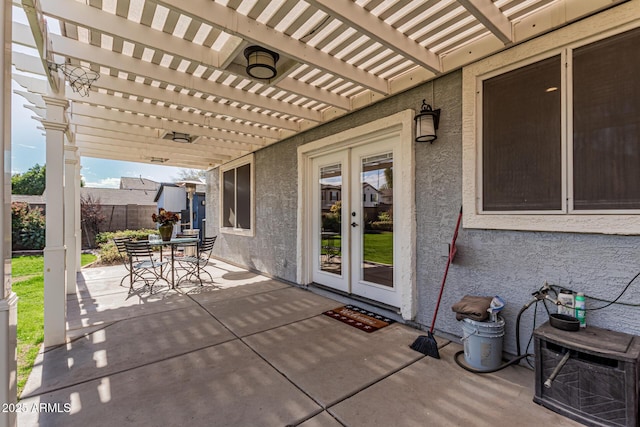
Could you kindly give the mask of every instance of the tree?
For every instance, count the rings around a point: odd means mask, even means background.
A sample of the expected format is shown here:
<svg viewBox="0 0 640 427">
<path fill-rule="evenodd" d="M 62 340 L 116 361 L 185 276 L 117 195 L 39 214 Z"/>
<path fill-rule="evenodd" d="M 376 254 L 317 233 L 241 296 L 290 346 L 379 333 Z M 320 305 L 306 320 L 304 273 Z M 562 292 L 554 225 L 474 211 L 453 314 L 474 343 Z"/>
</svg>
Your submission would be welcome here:
<svg viewBox="0 0 640 427">
<path fill-rule="evenodd" d="M 93 247 L 94 245 L 96 235 L 99 231 L 100 225 L 106 219 L 102 212 L 102 206 L 99 199 L 93 197 L 90 193 L 85 197 L 81 197 L 81 221 L 83 229 L 88 246 Z"/>
<path fill-rule="evenodd" d="M 386 188 L 390 189 L 393 188 L 393 171 L 391 167 L 388 167 L 384 169 L 384 173 L 386 181 Z"/>
<path fill-rule="evenodd" d="M 32 167 L 26 172 L 22 174 L 18 173 L 13 175 L 11 180 L 12 182 L 12 194 L 27 195 L 42 195 L 45 189 L 46 183 L 46 166 L 41 166 L 38 164 Z"/>
<path fill-rule="evenodd" d="M 187 169 L 180 169 L 178 172 L 178 179 L 175 181 L 199 181 L 206 182 L 207 170 Z"/>
</svg>

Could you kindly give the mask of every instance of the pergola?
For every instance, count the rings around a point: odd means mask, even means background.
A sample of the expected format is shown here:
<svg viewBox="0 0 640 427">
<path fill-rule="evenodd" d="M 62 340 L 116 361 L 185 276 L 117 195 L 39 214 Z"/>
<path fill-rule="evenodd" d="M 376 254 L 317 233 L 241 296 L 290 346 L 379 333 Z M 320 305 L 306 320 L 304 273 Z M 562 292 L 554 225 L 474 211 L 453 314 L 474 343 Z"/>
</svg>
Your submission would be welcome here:
<svg viewBox="0 0 640 427">
<path fill-rule="evenodd" d="M 16 70 L 47 76 L 46 80 L 15 74 L 14 79 L 28 92 L 23 94 L 39 119 L 47 118 L 43 95 L 67 100 L 68 140 L 82 156 L 208 169 L 388 97 L 499 50 L 621 1 L 587 0 L 371 0 L 345 1 L 313 0 L 198 0 L 178 1 L 117 0 L 23 0 L 22 5 L 30 26 L 14 23 L 13 43 L 37 48 L 38 57 L 14 52 L 13 60 Z M 259 46 L 278 53 L 277 74 L 271 79 L 258 79 L 247 74 L 245 48 Z M 87 97 L 73 91 L 58 70 L 79 65 L 100 74 Z"/>
<path fill-rule="evenodd" d="M 628 0 L 178 0 L 24 0 L 4 3 L 5 42 L 30 48 L 29 53 L 13 52 L 11 59 L 5 56 L 4 69 L 23 89 L 18 91 L 46 131 L 47 156 L 47 246 L 45 250 L 45 346 L 65 341 L 65 293 L 74 293 L 80 248 L 79 212 L 80 156 L 159 164 L 198 169 L 210 169 L 401 92 L 487 56 Z M 249 74 L 247 66 L 256 51 L 268 65 Z M 9 383 L 10 359 L 0 369 L 4 391 Z M 4 148 L 10 152 L 9 121 L 4 114 Z M 11 300 L 11 288 L 5 286 L 2 302 Z M 94 82 L 81 79 L 84 74 L 99 76 Z M 10 105 L 4 77 L 5 109 Z M 11 257 L 5 241 L 4 259 Z M 0 426 L 10 422 L 1 415 Z M 12 41 L 7 37 L 12 25 Z"/>
</svg>

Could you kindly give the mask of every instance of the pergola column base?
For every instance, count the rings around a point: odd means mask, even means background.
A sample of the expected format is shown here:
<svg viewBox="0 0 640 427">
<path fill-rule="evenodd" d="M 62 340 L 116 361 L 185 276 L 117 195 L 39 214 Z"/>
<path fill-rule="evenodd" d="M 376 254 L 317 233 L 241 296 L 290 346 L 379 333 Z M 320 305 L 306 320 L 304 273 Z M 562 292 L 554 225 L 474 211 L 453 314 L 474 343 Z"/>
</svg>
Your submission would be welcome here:
<svg viewBox="0 0 640 427">
<path fill-rule="evenodd" d="M 1 347 L 0 354 L 0 403 L 15 404 L 17 400 L 17 382 L 16 349 L 17 340 L 16 336 L 17 322 L 17 305 L 18 299 L 15 293 L 11 292 L 6 299 L 0 300 L 0 342 L 9 344 Z M 11 427 L 16 426 L 16 411 L 0 411 L 0 427 Z"/>
</svg>

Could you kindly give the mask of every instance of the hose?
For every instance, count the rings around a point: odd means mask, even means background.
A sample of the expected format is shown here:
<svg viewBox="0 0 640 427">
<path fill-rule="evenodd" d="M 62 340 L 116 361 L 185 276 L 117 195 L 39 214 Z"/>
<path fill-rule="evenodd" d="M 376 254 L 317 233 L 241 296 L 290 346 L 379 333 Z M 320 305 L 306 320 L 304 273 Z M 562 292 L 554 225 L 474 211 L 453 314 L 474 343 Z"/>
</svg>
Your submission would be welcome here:
<svg viewBox="0 0 640 427">
<path fill-rule="evenodd" d="M 478 374 L 483 374 L 496 372 L 514 364 L 527 357 L 534 354 L 528 354 L 520 355 L 506 362 L 495 368 L 486 370 L 481 370 L 473 368 L 463 364 L 459 359 L 460 355 L 464 354 L 464 350 L 461 350 L 454 354 L 454 359 L 457 364 L 464 369 L 470 372 Z"/>
</svg>

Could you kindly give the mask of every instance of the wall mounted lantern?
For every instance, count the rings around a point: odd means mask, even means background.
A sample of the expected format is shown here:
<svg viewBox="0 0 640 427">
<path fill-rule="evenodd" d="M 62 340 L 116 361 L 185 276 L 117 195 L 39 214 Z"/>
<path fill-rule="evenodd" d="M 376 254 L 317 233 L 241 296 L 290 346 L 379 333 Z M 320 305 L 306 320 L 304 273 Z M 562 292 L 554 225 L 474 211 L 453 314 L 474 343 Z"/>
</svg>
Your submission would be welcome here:
<svg viewBox="0 0 640 427">
<path fill-rule="evenodd" d="M 279 58 L 278 54 L 265 48 L 258 46 L 249 46 L 244 51 L 244 55 L 247 60 L 246 72 L 253 78 L 266 80 L 274 78 L 277 74 L 276 64 Z"/>
<path fill-rule="evenodd" d="M 432 142 L 437 139 L 436 131 L 439 123 L 440 109 L 432 110 L 432 106 L 423 101 L 420 113 L 415 116 L 415 142 Z"/>
</svg>

